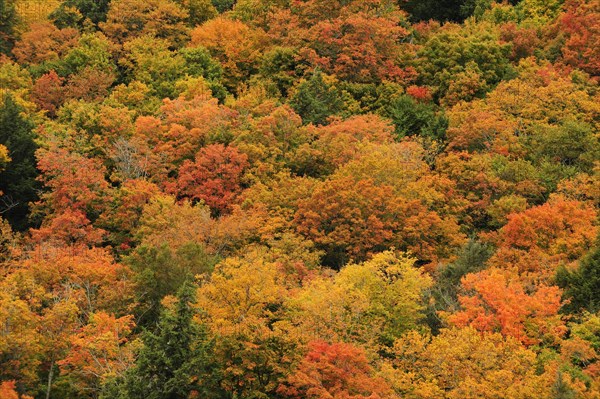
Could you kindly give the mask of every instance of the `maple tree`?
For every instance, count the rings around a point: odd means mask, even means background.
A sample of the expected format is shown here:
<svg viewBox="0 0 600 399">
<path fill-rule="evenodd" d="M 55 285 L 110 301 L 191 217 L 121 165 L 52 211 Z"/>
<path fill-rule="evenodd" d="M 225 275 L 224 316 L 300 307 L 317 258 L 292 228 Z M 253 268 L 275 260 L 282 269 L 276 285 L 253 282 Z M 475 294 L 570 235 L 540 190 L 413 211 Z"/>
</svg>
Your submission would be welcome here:
<svg viewBox="0 0 600 399">
<path fill-rule="evenodd" d="M 39 211 L 51 216 L 46 219 L 44 225 L 35 233 L 39 239 L 50 238 L 62 240 L 66 242 L 97 242 L 101 240 L 104 234 L 104 230 L 93 227 L 92 223 L 98 216 L 105 204 L 105 196 L 109 191 L 109 186 L 105 179 L 103 166 L 94 159 L 90 159 L 76 153 L 71 153 L 62 148 L 58 148 L 53 151 L 41 150 L 38 154 L 38 168 L 45 172 L 44 184 L 52 190 L 41 197 L 37 205 Z"/>
<path fill-rule="evenodd" d="M 340 78 L 352 81 L 367 83 L 385 80 L 394 81 L 405 81 L 413 77 L 414 71 L 403 68 L 396 63 L 400 53 L 400 49 L 397 43 L 409 34 L 401 25 L 401 13 L 391 13 L 384 15 L 370 15 L 364 12 L 359 11 L 351 13 L 341 12 L 337 18 L 318 22 L 308 29 L 305 40 L 309 43 L 308 48 L 302 50 L 300 56 L 316 67 L 320 68 L 327 73 L 334 74 Z M 304 2 L 303 7 L 311 7 Z"/>
<path fill-rule="evenodd" d="M 193 200 L 201 200 L 216 213 L 224 213 L 228 211 L 241 191 L 243 173 L 248 164 L 246 155 L 241 153 L 232 146 L 225 147 L 218 144 L 203 147 L 196 155 L 194 163 L 186 160 L 178 170 L 177 191 L 180 196 L 189 198 Z"/>
<path fill-rule="evenodd" d="M 73 48 L 77 45 L 79 37 L 79 33 L 76 29 L 70 28 L 58 29 L 54 25 L 47 23 L 41 23 L 32 26 L 31 30 L 24 33 L 16 44 L 13 52 L 19 63 L 26 64 L 37 64 L 43 62 L 54 61 L 63 57 Z"/>
<path fill-rule="evenodd" d="M 242 22 L 221 17 L 217 17 L 193 29 L 191 33 L 190 47 L 203 47 L 209 50 L 214 57 L 219 61 L 224 68 L 224 74 L 225 86 L 232 90 L 237 90 L 239 84 L 257 68 L 260 54 L 266 47 L 266 37 L 261 30 L 250 27 Z"/>
<path fill-rule="evenodd" d="M 76 381 L 75 383 L 82 392 L 92 389 L 97 391 L 101 390 L 103 384 L 108 380 L 120 376 L 133 364 L 134 358 L 133 347 L 135 343 L 128 342 L 128 337 L 132 332 L 134 326 L 133 317 L 129 315 L 117 318 L 104 312 L 97 312 L 89 316 L 89 323 L 82 328 L 80 332 L 73 335 L 70 340 L 72 346 L 66 356 L 58 362 L 62 372 L 67 373 Z"/>
<path fill-rule="evenodd" d="M 361 261 L 369 254 L 393 247 L 400 249 L 413 251 L 418 258 L 426 263 L 447 255 L 451 246 L 459 244 L 462 238 L 453 219 L 443 219 L 436 213 L 427 209 L 419 200 L 406 198 L 395 195 L 391 186 L 384 184 L 377 184 L 371 179 L 354 179 L 350 177 L 340 176 L 326 181 L 315 189 L 310 198 L 299 201 L 295 219 L 297 231 L 313 240 L 326 251 L 324 262 L 339 267 L 351 259 Z"/>
<path fill-rule="evenodd" d="M 226 332 L 238 325 L 247 326 L 256 323 L 260 324 L 271 317 L 273 304 L 282 303 L 284 288 L 280 283 L 280 277 L 275 264 L 264 260 L 259 257 L 260 252 L 254 251 L 243 258 L 227 258 L 216 266 L 208 282 L 199 288 L 198 305 L 207 312 L 214 327 Z"/>
<path fill-rule="evenodd" d="M 536 292 L 527 292 L 523 283 L 519 281 L 518 276 L 492 268 L 475 274 L 469 274 L 462 279 L 462 285 L 466 291 L 473 290 L 473 295 L 459 295 L 458 299 L 463 309 L 449 316 L 450 323 L 459 326 L 469 325 L 481 331 L 500 332 L 504 335 L 513 337 L 522 342 L 529 345 L 544 341 L 555 342 L 566 332 L 558 314 L 561 303 L 561 290 L 554 286 L 538 285 Z"/>
<path fill-rule="evenodd" d="M 533 279 L 537 278 L 548 279 L 552 277 L 560 263 L 568 265 L 586 253 L 591 247 L 597 235 L 597 227 L 595 223 L 596 211 L 586 204 L 558 198 L 543 205 L 509 215 L 507 224 L 498 231 L 495 240 L 498 247 L 496 254 L 489 260 L 491 264 L 507 269 L 515 268 L 524 275 L 531 274 Z"/>
<path fill-rule="evenodd" d="M 309 351 L 294 374 L 288 377 L 278 390 L 284 397 L 297 398 L 325 398 L 329 397 L 350 398 L 389 398 L 394 397 L 382 379 L 371 376 L 371 369 L 365 356 L 360 350 L 349 344 L 341 343 L 328 344 L 322 341 L 315 341 L 309 344 Z"/>
<path fill-rule="evenodd" d="M 592 1 L 577 1 L 573 0 L 567 2 L 565 6 L 566 10 L 560 17 L 559 22 L 561 27 L 561 31 L 565 33 L 566 38 L 562 52 L 563 57 L 566 62 L 579 68 L 597 77 L 600 72 L 600 65 L 598 65 L 598 27 L 600 19 L 600 8 Z"/>
</svg>

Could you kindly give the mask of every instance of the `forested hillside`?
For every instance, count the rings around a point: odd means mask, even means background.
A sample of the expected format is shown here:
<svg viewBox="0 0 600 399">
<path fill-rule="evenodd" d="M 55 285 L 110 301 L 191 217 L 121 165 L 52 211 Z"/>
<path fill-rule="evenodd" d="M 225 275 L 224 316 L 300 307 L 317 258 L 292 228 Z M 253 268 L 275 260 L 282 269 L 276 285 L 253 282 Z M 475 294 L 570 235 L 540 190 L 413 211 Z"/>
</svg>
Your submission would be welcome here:
<svg viewBox="0 0 600 399">
<path fill-rule="evenodd" d="M 600 1 L 585 0 L 0 0 L 0 399 L 600 399 Z"/>
</svg>

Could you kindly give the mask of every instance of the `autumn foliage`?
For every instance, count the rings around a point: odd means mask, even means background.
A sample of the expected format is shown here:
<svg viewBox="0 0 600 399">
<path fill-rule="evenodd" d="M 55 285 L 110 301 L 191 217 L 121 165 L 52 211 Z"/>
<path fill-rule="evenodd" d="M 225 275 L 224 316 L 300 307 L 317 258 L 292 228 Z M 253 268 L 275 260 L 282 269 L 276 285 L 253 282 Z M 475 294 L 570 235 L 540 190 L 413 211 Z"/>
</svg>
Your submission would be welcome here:
<svg viewBox="0 0 600 399">
<path fill-rule="evenodd" d="M 600 389 L 600 8 L 598 0 L 25 0 L 0 0 L 0 399 L 286 399 L 599 399 Z"/>
</svg>

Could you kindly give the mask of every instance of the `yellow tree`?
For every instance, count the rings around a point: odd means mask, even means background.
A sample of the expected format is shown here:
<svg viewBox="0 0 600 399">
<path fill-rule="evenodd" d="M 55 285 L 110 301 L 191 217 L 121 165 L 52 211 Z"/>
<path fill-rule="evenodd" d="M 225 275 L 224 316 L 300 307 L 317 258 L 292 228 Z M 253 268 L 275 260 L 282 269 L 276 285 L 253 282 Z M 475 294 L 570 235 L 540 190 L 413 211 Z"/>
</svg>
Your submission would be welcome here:
<svg viewBox="0 0 600 399">
<path fill-rule="evenodd" d="M 524 347 L 515 339 L 502 337 L 499 333 L 483 333 L 468 327 L 460 329 L 446 329 L 433 338 L 413 331 L 396 341 L 394 348 L 395 357 L 383 367 L 383 373 L 401 397 L 409 399 L 459 399 L 530 398 L 552 399 L 552 382 L 544 375 L 539 375 L 537 368 L 538 358 L 535 352 Z"/>
<path fill-rule="evenodd" d="M 415 265 L 415 259 L 405 254 L 388 251 L 375 255 L 372 259 L 361 264 L 348 265 L 333 277 L 324 276 L 316 278 L 310 282 L 287 302 L 289 320 L 301 332 L 307 336 L 325 340 L 344 341 L 352 341 L 365 346 L 371 351 L 375 352 L 387 345 L 391 345 L 402 333 L 411 329 L 418 328 L 424 308 L 423 294 L 432 284 L 431 278 Z"/>
</svg>

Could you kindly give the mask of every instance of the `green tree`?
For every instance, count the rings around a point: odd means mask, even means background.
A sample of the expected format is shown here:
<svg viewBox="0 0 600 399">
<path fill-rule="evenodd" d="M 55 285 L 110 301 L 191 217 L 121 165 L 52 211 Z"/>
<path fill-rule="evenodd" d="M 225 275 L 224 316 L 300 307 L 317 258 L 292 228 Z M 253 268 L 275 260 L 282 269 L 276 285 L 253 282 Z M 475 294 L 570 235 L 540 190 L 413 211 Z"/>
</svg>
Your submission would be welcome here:
<svg viewBox="0 0 600 399">
<path fill-rule="evenodd" d="M 213 267 L 218 261 L 217 257 L 207 254 L 203 246 L 195 243 L 188 243 L 174 251 L 166 245 L 156 247 L 141 245 L 133 254 L 126 258 L 126 262 L 130 265 L 136 274 L 135 278 L 137 287 L 139 320 L 137 325 L 148 326 L 154 323 L 159 318 L 160 303 L 166 295 L 174 295 L 182 285 L 196 275 L 211 271 Z"/>
<path fill-rule="evenodd" d="M 197 324 L 194 320 L 195 287 L 191 284 L 185 282 L 177 292 L 177 302 L 172 306 L 165 306 L 162 311 L 156 332 L 146 331 L 142 338 L 144 345 L 140 351 L 136 364 L 126 375 L 123 382 L 115 387 L 107 389 L 104 397 L 118 391 L 121 398 L 136 399 L 184 399 L 189 397 L 192 392 L 197 392 L 201 398 L 216 398 L 223 397 L 218 387 L 218 368 L 213 357 L 213 343 L 205 326 Z"/>
<path fill-rule="evenodd" d="M 432 19 L 440 21 L 452 21 L 459 22 L 473 15 L 478 15 L 493 3 L 493 0 L 399 0 L 400 7 L 409 13 L 413 21 L 424 21 Z M 509 0 L 508 2 L 512 4 L 518 3 L 521 0 Z"/>
<path fill-rule="evenodd" d="M 0 53 L 9 54 L 15 42 L 15 28 L 19 21 L 19 20 L 15 5 L 15 0 L 0 0 Z"/>
<path fill-rule="evenodd" d="M 155 38 L 154 36 L 144 35 L 125 43 L 124 48 L 127 53 L 124 58 L 120 60 L 121 64 L 127 68 L 127 78 L 131 80 L 137 80 L 147 85 L 152 89 L 152 93 L 161 98 L 169 97 L 170 98 L 176 97 L 176 81 L 180 79 L 184 76 L 186 62 L 183 56 L 169 49 L 169 44 L 167 40 Z"/>
<path fill-rule="evenodd" d="M 262 59 L 259 71 L 261 76 L 274 82 L 280 92 L 283 96 L 287 96 L 288 91 L 295 81 L 296 77 L 297 61 L 297 53 L 295 49 L 287 47 L 276 47 L 265 53 Z"/>
<path fill-rule="evenodd" d="M 565 289 L 563 297 L 569 301 L 563 307 L 563 311 L 567 313 L 578 313 L 582 311 L 586 311 L 593 313 L 600 311 L 600 245 L 597 245 L 586 257 L 581 260 L 579 266 L 576 270 L 570 271 L 563 267 L 557 271 L 557 281 L 560 286 Z"/>
<path fill-rule="evenodd" d="M 427 311 L 427 322 L 433 332 L 439 332 L 443 322 L 439 319 L 438 312 L 443 311 L 455 311 L 459 309 L 458 294 L 459 294 L 461 279 L 467 274 L 477 272 L 485 268 L 488 260 L 493 255 L 493 248 L 489 245 L 470 239 L 458 252 L 458 258 L 454 261 L 445 265 L 440 266 L 435 275 L 435 282 L 428 294 L 430 299 Z"/>
<path fill-rule="evenodd" d="M 447 24 L 429 38 L 418 53 L 417 68 L 422 85 L 437 87 L 436 99 L 442 99 L 448 95 L 447 101 L 451 104 L 457 103 L 461 100 L 469 100 L 481 96 L 502 80 L 510 77 L 512 70 L 509 59 L 511 45 L 500 42 L 497 31 L 491 24 L 469 24 L 462 26 L 451 24 Z"/>
<path fill-rule="evenodd" d="M 6 94 L 3 99 L 3 103 L 0 107 L 0 144 L 6 147 L 11 161 L 0 174 L 0 211 L 3 217 L 9 221 L 15 230 L 23 230 L 28 227 L 29 203 L 37 199 L 37 190 L 39 186 L 36 180 L 37 174 L 35 152 L 37 148 L 33 133 L 34 123 L 23 114 L 24 109 L 16 103 L 11 95 Z"/>
<path fill-rule="evenodd" d="M 58 28 L 72 27 L 81 28 L 87 24 L 92 23 L 95 27 L 100 22 L 106 21 L 106 16 L 108 11 L 110 0 L 67 0 L 62 2 L 58 8 L 51 13 L 50 18 Z"/>
<path fill-rule="evenodd" d="M 467 0 L 400 0 L 399 3 L 400 7 L 409 13 L 413 21 L 420 21 L 433 19 L 441 21 L 460 21 L 462 16 L 461 13 L 461 7 Z"/>
<path fill-rule="evenodd" d="M 188 24 L 193 27 L 202 23 L 217 16 L 218 12 L 211 0 L 175 0 L 184 10 L 186 10 L 189 16 L 188 19 Z"/>
<path fill-rule="evenodd" d="M 236 2 L 236 0 L 212 0 L 212 3 L 219 13 L 223 13 L 224 12 L 232 9 Z"/>
<path fill-rule="evenodd" d="M 185 71 L 187 75 L 193 78 L 201 77 L 204 78 L 214 97 L 218 99 L 222 103 L 227 95 L 227 91 L 222 82 L 223 76 L 223 68 L 219 62 L 211 56 L 209 51 L 203 47 L 186 47 L 178 50 L 178 56 L 182 56 L 185 61 Z"/>
<path fill-rule="evenodd" d="M 400 138 L 415 135 L 441 139 L 445 138 L 445 134 L 448 126 L 448 122 L 446 117 L 441 112 L 437 112 L 434 105 L 418 102 L 409 96 L 405 95 L 396 98 L 380 111 L 384 116 L 389 117 L 394 122 L 396 135 Z"/>
<path fill-rule="evenodd" d="M 319 125 L 325 124 L 329 116 L 340 114 L 344 107 L 344 102 L 340 92 L 334 85 L 327 82 L 324 75 L 319 71 L 315 71 L 308 79 L 301 82 L 296 89 L 289 101 L 292 107 L 302 118 L 304 123 L 311 123 Z"/>
</svg>

